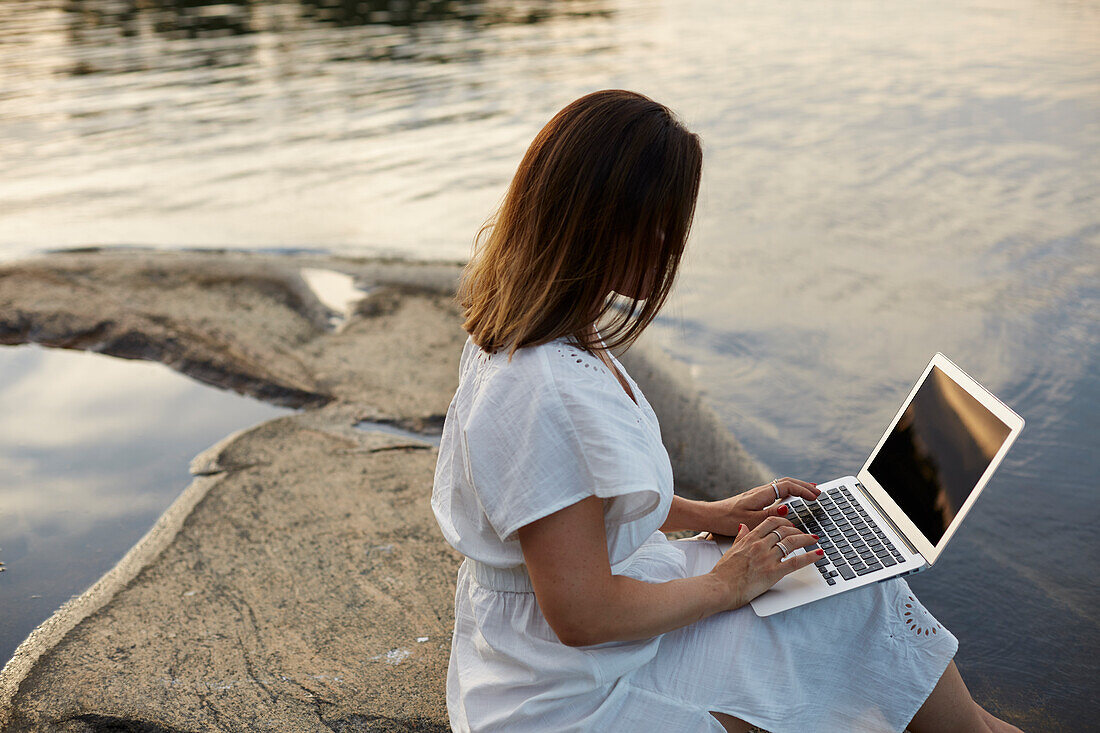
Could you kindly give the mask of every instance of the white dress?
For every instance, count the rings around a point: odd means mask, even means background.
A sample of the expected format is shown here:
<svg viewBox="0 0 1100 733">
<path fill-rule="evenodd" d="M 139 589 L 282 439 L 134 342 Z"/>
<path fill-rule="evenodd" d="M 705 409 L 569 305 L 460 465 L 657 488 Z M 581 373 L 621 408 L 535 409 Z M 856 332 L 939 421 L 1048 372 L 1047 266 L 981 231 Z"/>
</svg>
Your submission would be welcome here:
<svg viewBox="0 0 1100 733">
<path fill-rule="evenodd" d="M 656 416 L 641 391 L 617 361 L 639 403 L 634 403 L 602 361 L 561 341 L 517 350 L 510 362 L 506 353 L 488 355 L 468 339 L 460 360 L 460 384 L 446 414 L 431 504 L 445 539 L 465 557 L 457 576 L 454 631 L 447 681 L 447 707 L 454 731 L 723 731 L 709 711 L 725 712 L 770 731 L 901 731 L 930 693 L 957 649 L 957 639 L 927 612 L 901 578 L 867 586 L 765 618 L 757 617 L 748 605 L 645 640 L 575 647 L 563 645 L 543 618 L 526 572 L 516 529 L 593 494 L 603 498 L 611 571 L 652 583 L 707 573 L 721 556 L 714 541 L 697 538 L 670 541 L 660 531 L 673 497 L 673 475 Z"/>
</svg>

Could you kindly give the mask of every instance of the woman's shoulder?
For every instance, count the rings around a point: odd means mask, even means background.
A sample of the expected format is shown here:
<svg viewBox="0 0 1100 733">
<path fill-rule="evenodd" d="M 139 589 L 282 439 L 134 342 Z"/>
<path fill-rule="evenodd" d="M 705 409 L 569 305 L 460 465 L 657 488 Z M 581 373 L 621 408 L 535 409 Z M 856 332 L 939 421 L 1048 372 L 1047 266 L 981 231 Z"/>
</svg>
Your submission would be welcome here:
<svg viewBox="0 0 1100 733">
<path fill-rule="evenodd" d="M 460 369 L 464 372 L 475 369 L 484 372 L 490 372 L 495 376 L 499 375 L 506 378 L 518 378 L 535 375 L 546 370 L 544 348 L 550 344 L 522 347 L 509 356 L 508 350 L 503 348 L 492 352 L 486 351 L 476 344 L 472 336 L 468 337 L 461 356 Z"/>
<path fill-rule="evenodd" d="M 580 348 L 564 337 L 540 344 L 521 347 L 510 355 L 505 348 L 492 353 L 483 350 L 468 338 L 462 357 L 462 378 L 471 388 L 470 397 L 489 397 L 493 402 L 517 400 L 527 401 L 552 392 L 562 396 L 568 404 L 603 402 L 610 394 L 613 398 L 612 388 L 621 390 L 615 379 L 595 355 Z"/>
</svg>

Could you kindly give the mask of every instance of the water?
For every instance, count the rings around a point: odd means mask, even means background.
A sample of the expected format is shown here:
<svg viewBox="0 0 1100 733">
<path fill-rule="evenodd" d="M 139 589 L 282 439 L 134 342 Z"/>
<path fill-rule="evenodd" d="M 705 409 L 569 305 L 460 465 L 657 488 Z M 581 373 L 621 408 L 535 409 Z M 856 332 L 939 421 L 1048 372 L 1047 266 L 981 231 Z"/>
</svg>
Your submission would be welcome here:
<svg viewBox="0 0 1100 733">
<path fill-rule="evenodd" d="M 957 662 L 977 699 L 1028 730 L 1082 729 L 1095 713 L 1098 640 L 1095 541 L 1100 334 L 1100 8 L 1095 3 L 1039 0 L 931 0 L 922 3 L 753 1 L 411 2 L 387 16 L 385 2 L 149 2 L 138 8 L 108 1 L 28 2 L 0 4 L 0 160 L 0 257 L 16 257 L 47 247 L 99 244 L 319 248 L 348 253 L 462 259 L 536 132 L 558 109 L 584 93 L 609 86 L 639 90 L 671 106 L 704 140 L 704 178 L 697 220 L 676 294 L 652 330 L 656 340 L 685 363 L 730 428 L 777 473 L 819 480 L 855 472 L 931 353 L 941 350 L 1026 417 L 1026 430 L 937 567 L 911 581 L 923 601 L 962 641 Z"/>
<path fill-rule="evenodd" d="M 190 481 L 189 464 L 194 456 L 234 431 L 292 411 L 200 384 L 159 363 L 130 361 L 91 353 L 21 346 L 0 348 L 0 488 L 0 559 L 6 567 L 0 578 L 0 666 L 9 659 L 21 641 L 65 601 L 81 593 L 109 570 L 146 532 Z"/>
<path fill-rule="evenodd" d="M 404 438 L 422 445 L 439 447 L 441 443 L 441 435 L 434 431 L 416 432 L 410 431 L 386 422 L 360 421 L 354 425 L 360 430 L 380 432 L 397 437 Z"/>
</svg>

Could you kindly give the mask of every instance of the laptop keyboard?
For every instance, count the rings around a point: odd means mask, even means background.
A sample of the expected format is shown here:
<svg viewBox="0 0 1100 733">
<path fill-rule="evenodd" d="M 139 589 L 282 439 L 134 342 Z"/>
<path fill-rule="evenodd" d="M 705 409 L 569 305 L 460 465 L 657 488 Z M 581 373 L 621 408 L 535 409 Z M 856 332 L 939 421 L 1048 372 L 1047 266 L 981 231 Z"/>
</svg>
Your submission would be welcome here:
<svg viewBox="0 0 1100 733">
<path fill-rule="evenodd" d="M 901 563 L 902 556 L 885 535 L 870 519 L 866 512 L 852 497 L 848 487 L 841 486 L 826 492 L 822 492 L 816 502 L 807 502 L 799 498 L 792 498 L 788 504 L 790 508 L 786 517 L 800 530 L 820 537 L 818 543 L 805 548 L 810 553 L 819 546 L 826 554 L 814 564 L 828 585 L 835 585 L 838 580 L 851 580 L 874 571 Z"/>
</svg>

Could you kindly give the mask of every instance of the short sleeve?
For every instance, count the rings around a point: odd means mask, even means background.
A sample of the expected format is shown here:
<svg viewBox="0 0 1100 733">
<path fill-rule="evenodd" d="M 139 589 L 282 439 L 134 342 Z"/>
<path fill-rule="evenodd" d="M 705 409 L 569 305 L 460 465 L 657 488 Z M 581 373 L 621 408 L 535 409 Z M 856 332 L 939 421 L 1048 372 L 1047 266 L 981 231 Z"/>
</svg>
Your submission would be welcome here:
<svg viewBox="0 0 1100 733">
<path fill-rule="evenodd" d="M 503 370 L 482 385 L 463 430 L 463 446 L 470 482 L 494 531 L 502 541 L 513 540 L 517 529 L 592 495 L 605 498 L 605 524 L 610 527 L 638 520 L 660 506 L 661 496 L 653 446 L 647 441 L 634 412 L 596 379 L 561 379 L 543 363 L 527 369 Z"/>
</svg>

